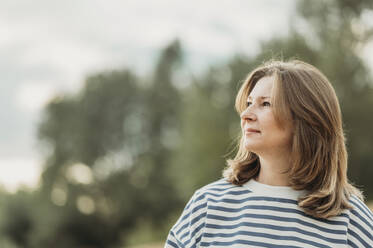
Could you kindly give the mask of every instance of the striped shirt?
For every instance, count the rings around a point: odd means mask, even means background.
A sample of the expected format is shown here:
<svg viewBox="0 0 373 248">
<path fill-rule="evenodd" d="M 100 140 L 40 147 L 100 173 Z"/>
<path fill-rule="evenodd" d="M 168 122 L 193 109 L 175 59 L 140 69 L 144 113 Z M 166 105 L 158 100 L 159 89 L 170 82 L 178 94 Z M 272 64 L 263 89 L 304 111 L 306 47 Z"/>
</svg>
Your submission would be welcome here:
<svg viewBox="0 0 373 248">
<path fill-rule="evenodd" d="M 221 179 L 196 191 L 186 206 L 182 214 L 170 231 L 164 248 L 193 247 L 266 247 L 297 247 L 301 248 L 310 247 L 373 247 L 373 215 L 366 205 L 356 197 L 351 197 L 350 202 L 354 209 L 347 209 L 340 215 L 326 219 L 318 219 L 305 214 L 297 204 L 297 199 L 307 192 L 304 191 L 296 191 L 289 187 L 273 186 L 262 184 L 252 179 L 242 186 L 237 186 Z"/>
</svg>

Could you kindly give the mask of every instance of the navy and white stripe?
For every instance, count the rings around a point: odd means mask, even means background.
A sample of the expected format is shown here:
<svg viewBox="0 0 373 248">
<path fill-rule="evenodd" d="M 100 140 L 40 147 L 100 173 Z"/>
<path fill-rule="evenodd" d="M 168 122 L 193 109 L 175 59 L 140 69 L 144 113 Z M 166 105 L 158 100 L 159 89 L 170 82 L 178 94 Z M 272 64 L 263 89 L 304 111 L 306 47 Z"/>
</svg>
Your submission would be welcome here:
<svg viewBox="0 0 373 248">
<path fill-rule="evenodd" d="M 188 203 L 179 219 L 170 231 L 165 246 L 166 248 L 215 247 L 316 247 L 324 248 L 331 247 L 373 247 L 373 215 L 367 206 L 356 197 L 352 197 L 350 201 L 353 209 L 344 211 L 341 215 L 324 220 L 312 217 L 306 214 L 297 205 L 297 198 L 307 192 L 303 191 L 296 191 L 288 187 L 282 187 L 265 185 L 252 180 L 242 186 L 236 186 L 221 179 L 196 191 Z"/>
</svg>

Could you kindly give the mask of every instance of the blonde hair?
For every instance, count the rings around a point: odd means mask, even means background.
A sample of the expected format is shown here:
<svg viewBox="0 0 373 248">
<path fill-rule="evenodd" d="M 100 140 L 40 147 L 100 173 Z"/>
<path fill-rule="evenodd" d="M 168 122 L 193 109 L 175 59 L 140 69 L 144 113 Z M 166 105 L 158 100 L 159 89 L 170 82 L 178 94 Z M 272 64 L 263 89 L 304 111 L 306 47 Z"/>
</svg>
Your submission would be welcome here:
<svg viewBox="0 0 373 248">
<path fill-rule="evenodd" d="M 246 108 L 246 101 L 249 94 L 259 79 L 268 76 L 273 76 L 275 80 L 273 91 L 272 102 L 275 119 L 281 125 L 285 125 L 288 121 L 292 122 L 293 128 L 291 155 L 292 162 L 288 172 L 290 186 L 296 190 L 306 190 L 310 193 L 298 200 L 298 204 L 307 214 L 319 218 L 326 218 L 338 215 L 345 209 L 350 209 L 349 198 L 354 195 L 362 199 L 362 195 L 360 191 L 349 183 L 347 177 L 347 155 L 340 107 L 334 89 L 326 77 L 314 66 L 298 60 L 292 60 L 287 62 L 277 61 L 270 61 L 252 71 L 242 85 L 237 95 L 235 105 L 236 110 L 240 115 Z M 232 159 L 227 160 L 227 167 L 223 173 L 224 177 L 233 184 L 241 185 L 259 174 L 260 164 L 257 154 L 247 150 L 243 144 L 243 137 L 241 132 L 237 155 Z"/>
</svg>

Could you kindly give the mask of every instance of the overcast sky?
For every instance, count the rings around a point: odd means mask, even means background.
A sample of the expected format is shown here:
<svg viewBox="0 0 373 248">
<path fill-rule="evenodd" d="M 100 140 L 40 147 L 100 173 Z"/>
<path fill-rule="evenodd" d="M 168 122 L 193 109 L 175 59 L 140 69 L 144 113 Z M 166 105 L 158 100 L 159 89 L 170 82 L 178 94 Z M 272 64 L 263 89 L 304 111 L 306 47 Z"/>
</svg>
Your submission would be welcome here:
<svg viewBox="0 0 373 248">
<path fill-rule="evenodd" d="M 148 72 L 162 48 L 175 38 L 180 38 L 192 70 L 197 70 L 226 59 L 238 52 L 252 55 L 257 52 L 259 41 L 267 39 L 273 36 L 286 35 L 290 17 L 294 12 L 294 0 L 224 0 L 216 1 L 208 0 L 198 1 L 162 0 L 67 0 L 63 1 L 49 0 L 18 1 L 10 0 L 0 0 L 0 114 L 2 118 L 0 132 L 0 182 L 4 183 L 9 190 L 14 190 L 19 183 L 35 185 L 40 173 L 41 158 L 36 147 L 35 131 L 43 105 L 58 91 L 77 91 L 81 86 L 86 76 L 97 71 L 126 67 L 135 70 L 140 74 Z"/>
</svg>

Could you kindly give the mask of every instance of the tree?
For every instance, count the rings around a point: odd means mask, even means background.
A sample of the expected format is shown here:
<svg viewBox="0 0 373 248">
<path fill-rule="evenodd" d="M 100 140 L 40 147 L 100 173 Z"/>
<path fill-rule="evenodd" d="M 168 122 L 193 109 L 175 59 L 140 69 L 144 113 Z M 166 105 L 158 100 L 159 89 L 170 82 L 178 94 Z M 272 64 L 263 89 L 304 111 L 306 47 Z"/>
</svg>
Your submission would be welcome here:
<svg viewBox="0 0 373 248">
<path fill-rule="evenodd" d="M 43 175 L 42 192 L 48 202 L 55 192 L 62 191 L 66 196 L 65 202 L 58 203 L 64 214 L 50 238 L 58 238 L 60 245 L 102 247 L 110 244 L 114 245 L 120 241 L 125 243 L 125 237 L 138 223 L 144 219 L 156 226 L 162 225 L 168 213 L 179 207 L 179 202 L 168 177 L 168 157 L 175 147 L 170 146 L 171 142 L 166 132 L 177 129 L 178 122 L 179 94 L 172 82 L 172 74 L 175 67 L 181 63 L 181 51 L 179 42 L 175 41 L 162 52 L 152 78 L 142 81 L 127 70 L 102 73 L 89 77 L 84 87 L 77 95 L 59 96 L 47 106 L 43 120 L 40 125 L 39 134 L 40 139 L 52 147 L 52 152 L 47 159 Z M 94 211 L 87 217 L 79 206 L 79 199 L 86 199 L 87 203 L 94 206 Z M 106 232 L 96 233 L 94 226 L 105 227 Z M 79 171 L 93 177 L 86 179 L 79 178 Z"/>
</svg>

